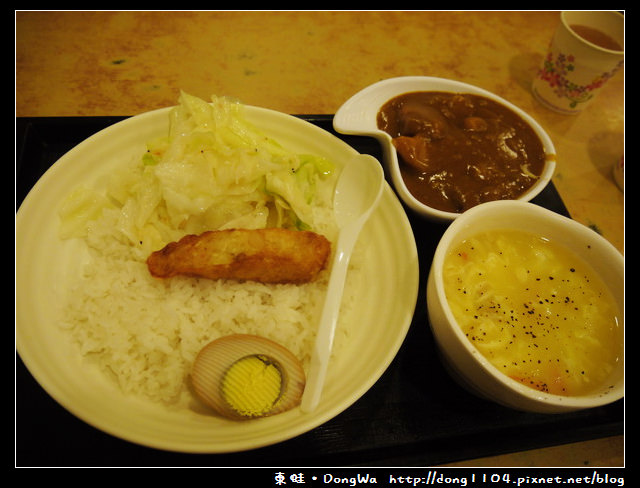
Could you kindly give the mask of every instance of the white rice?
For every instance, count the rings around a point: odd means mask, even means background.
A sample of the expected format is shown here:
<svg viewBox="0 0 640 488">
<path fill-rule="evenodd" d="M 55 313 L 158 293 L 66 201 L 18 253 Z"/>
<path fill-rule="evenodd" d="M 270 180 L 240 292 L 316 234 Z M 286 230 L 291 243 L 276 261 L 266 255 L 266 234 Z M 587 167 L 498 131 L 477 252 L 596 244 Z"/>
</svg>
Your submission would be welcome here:
<svg viewBox="0 0 640 488">
<path fill-rule="evenodd" d="M 216 338 L 233 333 L 257 334 L 271 339 L 285 346 L 307 366 L 309 361 L 328 277 L 328 271 L 324 271 L 316 282 L 303 285 L 276 285 L 183 277 L 161 280 L 151 277 L 143 257 L 125 239 L 120 239 L 116 230 L 117 212 L 107 212 L 92 227 L 87 241 L 92 253 L 92 259 L 70 294 L 62 325 L 77 344 L 82 355 L 96 364 L 117 383 L 125 394 L 135 395 L 170 406 L 185 406 L 190 403 L 189 374 L 195 357 L 201 348 Z M 348 313 L 357 281 L 359 260 L 357 252 L 353 259 L 347 285 L 344 313 Z M 334 354 L 347 338 L 345 327 L 340 327 L 336 336 Z M 329 238 L 333 240 L 331 219 L 326 218 L 320 223 Z"/>
</svg>

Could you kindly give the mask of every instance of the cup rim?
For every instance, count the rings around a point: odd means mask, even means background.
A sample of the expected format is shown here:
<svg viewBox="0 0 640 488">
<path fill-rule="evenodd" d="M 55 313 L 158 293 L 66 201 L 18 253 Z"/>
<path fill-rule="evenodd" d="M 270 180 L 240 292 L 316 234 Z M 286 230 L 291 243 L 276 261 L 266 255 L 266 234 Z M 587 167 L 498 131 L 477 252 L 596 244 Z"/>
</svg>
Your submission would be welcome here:
<svg viewBox="0 0 640 488">
<path fill-rule="evenodd" d="M 614 50 L 603 47 L 584 38 L 573 30 L 567 19 L 567 15 L 578 11 L 562 11 L 560 15 L 561 21 L 564 26 L 567 30 L 576 40 L 602 52 L 617 55 L 624 54 L 624 47 L 620 50 Z M 609 14 L 619 18 L 624 24 L 624 17 L 621 13 L 614 11 L 594 11 L 594 13 Z"/>
</svg>

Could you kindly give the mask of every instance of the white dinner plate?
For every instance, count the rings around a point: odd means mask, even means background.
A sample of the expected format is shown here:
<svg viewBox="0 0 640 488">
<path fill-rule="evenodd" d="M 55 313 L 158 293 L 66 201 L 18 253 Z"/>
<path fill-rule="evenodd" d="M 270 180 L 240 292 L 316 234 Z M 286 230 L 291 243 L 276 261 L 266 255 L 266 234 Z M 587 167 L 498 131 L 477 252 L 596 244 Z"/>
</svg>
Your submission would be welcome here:
<svg viewBox="0 0 640 488">
<path fill-rule="evenodd" d="M 55 317 L 70 280 L 79 274 L 84 254 L 82 241 L 61 241 L 58 236 L 58 209 L 61 202 L 77 184 L 95 182 L 123 159 L 141 155 L 148 140 L 167 133 L 170 107 L 128 118 L 95 134 L 65 154 L 42 176 L 24 200 L 16 215 L 16 348 L 25 365 L 41 386 L 60 404 L 77 417 L 98 429 L 128 441 L 151 447 L 179 452 L 200 453 L 236 452 L 274 444 L 307 432 L 331 419 L 352 405 L 377 381 L 393 359 L 402 344 L 412 320 L 418 292 L 419 267 L 415 239 L 403 208 L 388 185 L 376 210 L 359 236 L 367 242 L 367 260 L 364 266 L 354 319 L 345 324 L 350 338 L 341 353 L 330 365 L 323 396 L 317 409 L 311 414 L 303 414 L 299 408 L 271 417 L 241 422 L 221 419 L 205 412 L 182 409 L 174 410 L 143 400 L 126 396 L 98 370 L 91 367 L 70 342 L 66 333 L 57 326 Z M 246 106 L 246 118 L 291 150 L 324 156 L 341 165 L 357 153 L 351 146 L 316 126 L 299 118 L 266 109 Z"/>
</svg>

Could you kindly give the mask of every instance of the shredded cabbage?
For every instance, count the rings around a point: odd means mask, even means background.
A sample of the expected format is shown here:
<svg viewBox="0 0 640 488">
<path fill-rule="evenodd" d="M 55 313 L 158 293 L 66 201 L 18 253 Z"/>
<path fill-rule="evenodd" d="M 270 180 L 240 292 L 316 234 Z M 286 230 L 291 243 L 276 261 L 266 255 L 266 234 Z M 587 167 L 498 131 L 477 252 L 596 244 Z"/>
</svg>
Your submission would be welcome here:
<svg viewBox="0 0 640 488">
<path fill-rule="evenodd" d="M 289 151 L 246 120 L 243 115 L 243 105 L 228 98 L 213 96 L 210 103 L 181 91 L 178 105 L 170 111 L 168 134 L 147 142 L 147 151 L 136 161 L 112 172 L 105 199 L 85 190 L 71 194 L 61 209 L 62 238 L 86 236 L 92 222 L 100 216 L 100 209 L 119 209 L 118 228 L 123 239 L 128 239 L 131 244 L 153 250 L 185 234 L 234 227 L 251 228 L 280 227 L 304 229 L 314 228 L 313 206 L 321 204 L 329 206 L 335 180 L 334 164 L 322 157 Z"/>
</svg>

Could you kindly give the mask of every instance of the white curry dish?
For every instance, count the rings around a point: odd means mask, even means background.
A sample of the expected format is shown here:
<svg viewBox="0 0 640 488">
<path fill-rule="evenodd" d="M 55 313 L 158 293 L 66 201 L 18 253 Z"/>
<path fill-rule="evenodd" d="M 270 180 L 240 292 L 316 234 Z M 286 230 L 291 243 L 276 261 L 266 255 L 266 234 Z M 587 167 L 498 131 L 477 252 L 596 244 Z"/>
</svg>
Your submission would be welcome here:
<svg viewBox="0 0 640 488">
<path fill-rule="evenodd" d="M 169 406 L 125 390 L 97 364 L 98 351 L 85 355 L 62 324 L 77 281 L 96 275 L 94 253 L 83 239 L 60 239 L 59 207 L 72 191 L 80 186 L 98 187 L 124 162 L 141 159 L 148 142 L 167 135 L 173 106 L 128 118 L 97 133 L 66 153 L 40 178 L 20 206 L 16 218 L 16 349 L 28 370 L 52 398 L 82 421 L 121 439 L 151 447 L 179 452 L 200 453 L 236 452 L 269 445 L 289 439 L 321 425 L 349 407 L 375 383 L 394 358 L 403 341 L 413 316 L 418 290 L 418 265 L 415 241 L 405 212 L 389 185 L 385 185 L 378 205 L 361 231 L 347 277 L 341 317 L 336 334 L 336 348 L 328 369 L 321 401 L 311 414 L 294 407 L 276 415 L 243 421 L 222 418 L 183 389 L 186 400 Z M 294 153 L 315 155 L 332 161 L 338 170 L 359 154 L 351 146 L 311 123 L 292 116 L 257 107 L 243 106 L 244 118 L 265 134 Z M 302 334 L 286 334 L 294 343 L 287 344 L 283 334 L 290 323 L 315 310 L 300 309 L 303 291 L 291 287 L 292 295 L 276 295 L 301 310 L 297 313 L 270 318 L 267 308 L 251 309 L 246 303 L 256 304 L 251 293 L 238 291 L 239 307 L 264 335 L 297 353 Z M 160 304 L 153 300 L 149 312 L 163 322 L 165 314 L 180 329 L 198 327 L 200 320 L 210 320 L 211 308 L 195 322 L 188 317 L 203 304 L 212 308 L 233 284 L 212 280 L 211 284 L 195 286 L 206 293 L 186 302 L 173 294 Z M 121 286 L 116 278 L 109 295 L 97 294 L 125 311 L 139 309 L 128 300 L 138 298 L 141 281 Z M 156 323 L 152 317 L 140 324 L 144 339 Z M 180 348 L 188 347 L 195 352 L 201 346 L 182 337 Z M 161 342 L 156 343 L 158 353 L 167 349 Z M 170 181 L 177 181 L 182 175 L 178 170 Z M 166 285 L 172 289 L 179 284 L 172 281 Z M 247 333 L 241 324 L 236 333 Z M 379 338 L 370 342 L 371 334 Z M 375 281 L 379 286 L 366 286 Z M 289 285 L 276 285 L 279 290 Z"/>
<path fill-rule="evenodd" d="M 624 394 L 624 259 L 620 252 L 604 238 L 584 225 L 532 203 L 513 200 L 483 203 L 465 212 L 447 228 L 435 252 L 427 283 L 428 320 L 446 368 L 457 382 L 477 396 L 517 410 L 544 413 L 561 413 L 606 405 L 622 398 Z M 566 253 L 567 260 L 561 261 L 548 252 L 552 245 Z M 517 245 L 515 236 L 526 236 L 525 247 Z M 460 307 L 462 293 L 470 297 L 465 308 Z M 475 267 L 460 271 L 472 261 Z M 483 235 L 492 237 L 483 241 L 477 238 Z M 565 386 L 577 384 L 577 388 Z"/>
<path fill-rule="evenodd" d="M 382 108 L 395 98 L 415 93 L 441 92 L 445 94 L 473 97 L 482 97 L 492 103 L 497 103 L 503 110 L 507 109 L 529 132 L 533 131 L 544 154 L 539 172 L 521 192 L 511 198 L 525 201 L 529 201 L 539 194 L 550 181 L 555 169 L 555 148 L 549 136 L 533 118 L 516 106 L 504 99 L 484 89 L 462 82 L 434 77 L 418 76 L 408 76 L 388 79 L 372 84 L 354 95 L 337 110 L 334 119 L 334 129 L 339 133 L 372 137 L 378 140 L 382 148 L 386 169 L 397 192 L 407 206 L 418 215 L 437 222 L 449 223 L 459 216 L 466 208 L 460 210 L 452 207 L 424 203 L 424 198 L 419 197 L 416 190 L 425 178 L 432 179 L 436 182 L 444 177 L 453 178 L 452 166 L 447 167 L 449 159 L 438 164 L 439 170 L 432 169 L 419 176 L 420 182 L 409 185 L 403 170 L 404 162 L 395 145 L 395 138 L 382 128 L 378 118 Z M 476 191 L 473 198 L 480 201 L 498 199 L 491 197 L 479 197 L 480 191 Z M 470 161 L 471 168 L 484 161 Z M 458 131 L 460 122 L 456 121 L 454 131 Z"/>
</svg>

